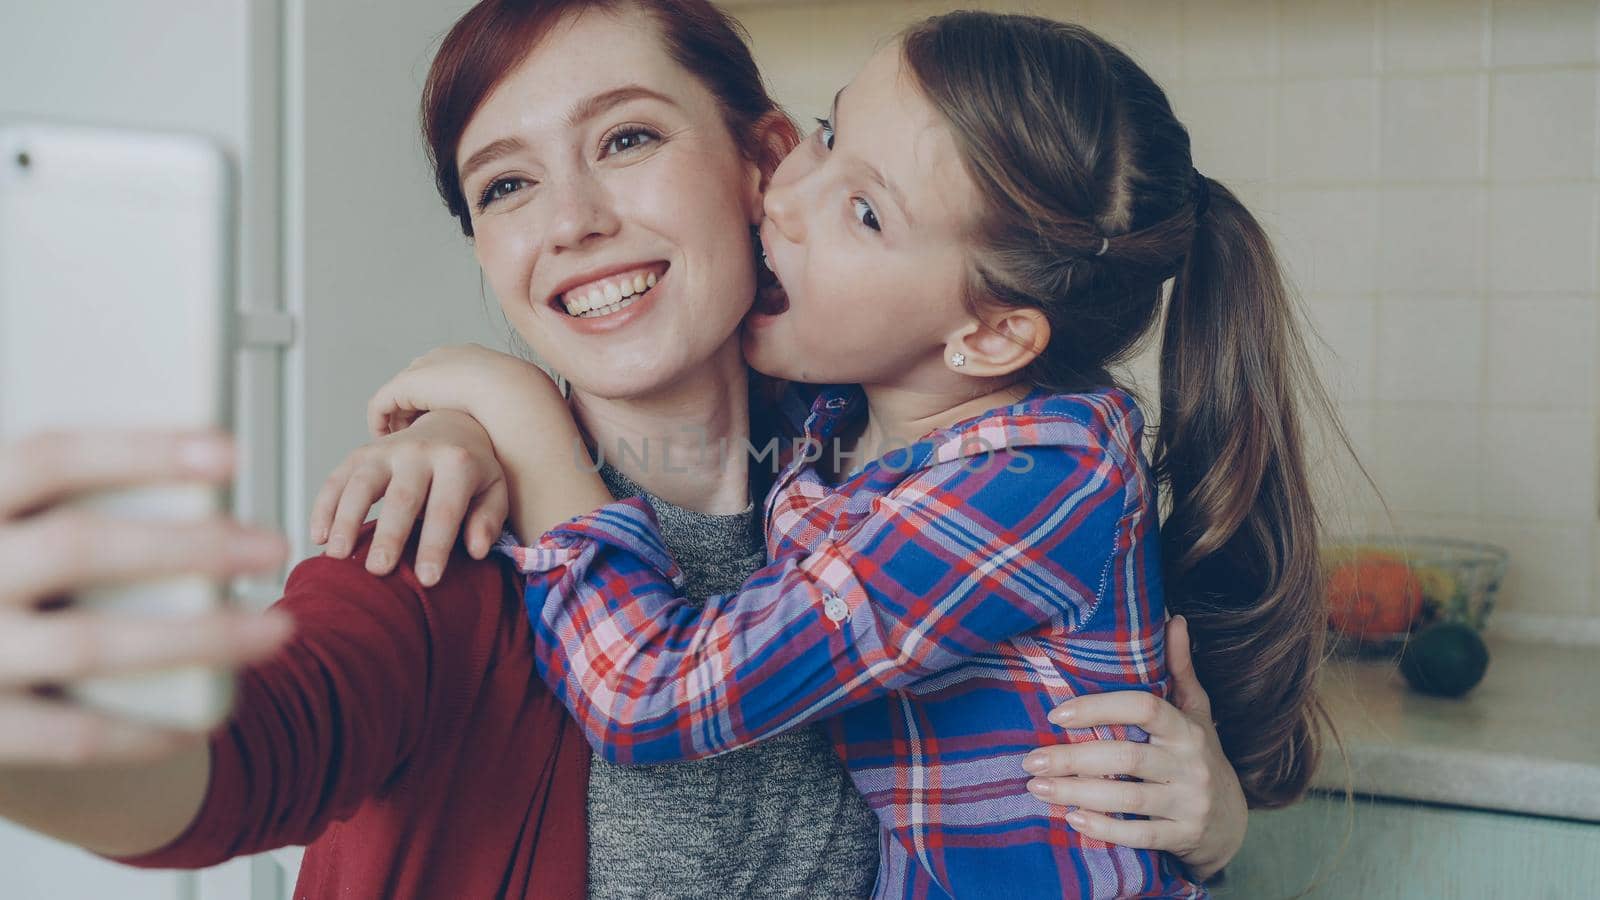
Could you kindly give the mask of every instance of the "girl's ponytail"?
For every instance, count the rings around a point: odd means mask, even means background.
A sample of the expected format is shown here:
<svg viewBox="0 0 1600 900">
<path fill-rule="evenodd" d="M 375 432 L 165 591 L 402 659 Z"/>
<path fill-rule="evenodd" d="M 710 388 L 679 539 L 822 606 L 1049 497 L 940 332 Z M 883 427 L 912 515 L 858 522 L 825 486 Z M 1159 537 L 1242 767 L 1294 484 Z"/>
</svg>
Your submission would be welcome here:
<svg viewBox="0 0 1600 900">
<path fill-rule="evenodd" d="M 1290 803 L 1305 790 L 1318 761 L 1317 720 L 1322 712 L 1313 691 L 1314 672 L 1323 655 L 1325 605 L 1318 546 L 1318 525 L 1306 464 L 1299 406 L 1307 402 L 1330 408 L 1311 367 L 1297 324 L 1297 313 L 1266 235 L 1252 215 L 1225 187 L 1195 173 L 1197 214 L 1192 246 L 1173 284 L 1161 346 L 1161 418 L 1154 458 L 1156 475 L 1169 490 L 1170 508 L 1161 532 L 1171 608 L 1187 617 L 1193 637 L 1196 671 L 1211 696 L 1219 734 L 1252 806 L 1271 807 Z"/>
</svg>

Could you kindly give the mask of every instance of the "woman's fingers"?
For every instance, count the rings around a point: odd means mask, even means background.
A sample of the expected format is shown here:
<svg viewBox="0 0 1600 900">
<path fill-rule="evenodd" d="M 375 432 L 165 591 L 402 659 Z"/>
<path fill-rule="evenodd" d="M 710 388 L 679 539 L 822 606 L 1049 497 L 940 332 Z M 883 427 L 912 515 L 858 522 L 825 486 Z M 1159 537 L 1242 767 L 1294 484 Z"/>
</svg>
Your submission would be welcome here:
<svg viewBox="0 0 1600 900">
<path fill-rule="evenodd" d="M 398 563 L 434 483 L 434 472 L 426 461 L 408 456 L 399 456 L 392 460 L 392 475 L 383 496 L 383 505 L 367 555 L 366 569 L 374 575 L 387 575 Z"/>
<path fill-rule="evenodd" d="M 1082 743 L 1047 746 L 1033 751 L 1024 759 L 1024 768 L 1031 774 L 1039 776 L 1103 776 L 1129 775 L 1147 782 L 1168 782 L 1179 776 L 1180 771 L 1170 752 L 1164 748 L 1130 741 L 1090 741 Z"/>
<path fill-rule="evenodd" d="M 71 767 L 108 763 L 128 764 L 163 759 L 182 747 L 205 741 L 205 734 L 160 728 L 96 713 L 65 702 L 22 694 L 0 694 L 0 758 L 5 764 Z"/>
<path fill-rule="evenodd" d="M 1142 691 L 1119 691 L 1107 693 L 1085 695 L 1065 701 L 1051 712 L 1049 720 L 1062 727 L 1079 728 L 1115 725 L 1134 725 L 1148 733 L 1152 743 L 1158 744 L 1180 740 L 1194 740 L 1194 724 L 1172 704 L 1153 694 Z"/>
<path fill-rule="evenodd" d="M 1163 785 L 1096 777 L 1073 778 L 1035 778 L 1028 782 L 1027 789 L 1037 797 L 1053 804 L 1074 806 L 1114 813 L 1167 817 L 1174 817 L 1177 811 L 1170 808 L 1172 804 L 1163 790 Z"/>
<path fill-rule="evenodd" d="M 1176 616 L 1169 620 L 1166 631 L 1166 651 L 1168 667 L 1172 682 L 1172 702 L 1182 711 L 1201 721 L 1212 721 L 1211 706 L 1208 695 L 1199 681 L 1194 668 L 1191 652 L 1192 648 L 1186 617 Z"/>
<path fill-rule="evenodd" d="M 190 522 L 115 519 L 77 510 L 61 509 L 19 521 L 0 531 L 0 571 L 6 574 L 0 585 L 0 607 L 30 606 L 41 599 L 76 592 L 84 588 L 116 582 L 140 581 L 191 574 L 222 578 L 267 571 L 283 564 L 289 549 L 281 536 L 246 528 L 223 518 Z"/>
<path fill-rule="evenodd" d="M 227 612 L 188 617 L 113 615 L 86 610 L 71 609 L 52 613 L 6 613 L 0 620 L 0 687 L 15 689 L 51 683 L 72 682 L 83 678 L 189 666 L 234 667 L 263 659 L 279 648 L 290 636 L 294 626 L 286 614 L 270 611 L 266 613 Z"/>
<path fill-rule="evenodd" d="M 1155 849 L 1178 853 L 1191 842 L 1191 838 L 1178 823 L 1157 819 L 1117 819 L 1091 809 L 1078 809 L 1066 814 L 1067 821 L 1081 834 L 1108 843 L 1139 849 Z"/>
<path fill-rule="evenodd" d="M 234 462 L 233 446 L 225 436 L 209 433 L 137 431 L 104 431 L 96 432 L 65 432 L 41 434 L 14 443 L 0 444 L 0 519 L 12 518 L 38 509 L 48 504 L 83 492 L 172 481 L 218 481 L 230 476 Z"/>
</svg>

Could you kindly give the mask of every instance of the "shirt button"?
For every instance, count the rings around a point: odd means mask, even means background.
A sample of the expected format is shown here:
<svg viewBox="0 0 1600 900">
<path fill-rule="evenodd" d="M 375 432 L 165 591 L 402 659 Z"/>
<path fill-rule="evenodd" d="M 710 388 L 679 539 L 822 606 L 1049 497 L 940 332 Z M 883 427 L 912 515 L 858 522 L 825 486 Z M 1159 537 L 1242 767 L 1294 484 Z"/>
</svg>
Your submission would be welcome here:
<svg viewBox="0 0 1600 900">
<path fill-rule="evenodd" d="M 844 600 L 831 592 L 825 592 L 824 613 L 831 621 L 836 623 L 841 622 L 849 616 L 849 608 Z"/>
</svg>

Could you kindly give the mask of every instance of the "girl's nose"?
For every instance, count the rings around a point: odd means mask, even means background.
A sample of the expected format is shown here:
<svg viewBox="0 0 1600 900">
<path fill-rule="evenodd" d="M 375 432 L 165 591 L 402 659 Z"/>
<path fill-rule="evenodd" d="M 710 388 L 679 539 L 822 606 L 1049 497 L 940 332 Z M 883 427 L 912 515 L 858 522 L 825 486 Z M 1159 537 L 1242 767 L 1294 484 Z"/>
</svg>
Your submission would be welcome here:
<svg viewBox="0 0 1600 900">
<path fill-rule="evenodd" d="M 583 173 L 546 185 L 555 194 L 554 207 L 548 237 L 552 249 L 575 249 L 594 237 L 613 236 L 621 224 L 607 193 L 593 178 Z"/>
<path fill-rule="evenodd" d="M 785 239 L 795 243 L 801 242 L 805 238 L 804 191 L 805 182 L 804 173 L 796 163 L 797 152 L 784 161 L 773 175 L 763 199 L 765 215 Z"/>
</svg>

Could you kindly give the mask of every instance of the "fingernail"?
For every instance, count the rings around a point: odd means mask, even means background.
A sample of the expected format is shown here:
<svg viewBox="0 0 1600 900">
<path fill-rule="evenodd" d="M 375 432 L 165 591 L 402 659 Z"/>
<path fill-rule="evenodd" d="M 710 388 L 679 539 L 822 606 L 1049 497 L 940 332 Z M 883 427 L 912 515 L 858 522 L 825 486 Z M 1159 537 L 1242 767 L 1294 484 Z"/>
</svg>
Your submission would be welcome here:
<svg viewBox="0 0 1600 900">
<path fill-rule="evenodd" d="M 183 465 L 193 471 L 204 474 L 220 474 L 226 471 L 232 463 L 232 449 L 226 442 L 214 437 L 201 437 L 184 440 L 179 446 L 179 458 Z"/>
<path fill-rule="evenodd" d="M 348 547 L 346 541 L 341 537 L 330 542 L 327 549 L 327 555 L 337 558 L 343 558 L 348 552 Z"/>
<path fill-rule="evenodd" d="M 386 551 L 377 550 L 370 553 L 368 557 L 369 569 L 377 573 L 386 572 L 389 568 L 389 557 Z"/>
<path fill-rule="evenodd" d="M 1076 828 L 1081 829 L 1087 825 L 1088 821 L 1086 816 L 1081 812 L 1074 810 L 1066 815 L 1067 821 Z"/>
<path fill-rule="evenodd" d="M 1043 771 L 1047 768 L 1048 760 L 1043 752 L 1035 751 L 1027 756 L 1023 761 L 1022 765 L 1025 771 L 1036 774 Z"/>
<path fill-rule="evenodd" d="M 1035 795 L 1042 798 L 1049 798 L 1052 794 L 1052 787 L 1047 783 L 1038 779 L 1031 779 L 1026 785 L 1028 790 Z"/>
<path fill-rule="evenodd" d="M 417 568 L 417 575 L 422 584 L 429 586 L 436 584 L 440 576 L 440 569 L 436 564 L 430 563 L 422 563 Z"/>
<path fill-rule="evenodd" d="M 1059 726 L 1066 726 L 1072 718 L 1073 710 L 1069 707 L 1060 707 L 1048 714 L 1047 719 L 1052 723 Z"/>
</svg>

